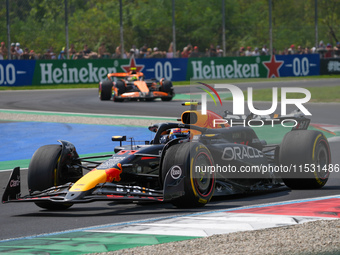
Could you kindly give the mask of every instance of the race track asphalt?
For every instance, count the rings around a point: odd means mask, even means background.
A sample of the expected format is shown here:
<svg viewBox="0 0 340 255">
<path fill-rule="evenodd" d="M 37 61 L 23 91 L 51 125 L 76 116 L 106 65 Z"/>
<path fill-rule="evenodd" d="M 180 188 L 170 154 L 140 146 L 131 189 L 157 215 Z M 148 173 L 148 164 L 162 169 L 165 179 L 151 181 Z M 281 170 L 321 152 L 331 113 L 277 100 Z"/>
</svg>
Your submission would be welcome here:
<svg viewBox="0 0 340 255">
<path fill-rule="evenodd" d="M 251 196 L 234 196 L 222 199 L 215 199 L 203 208 L 186 210 L 174 208 L 171 204 L 148 204 L 144 205 L 97 202 L 90 204 L 82 204 L 76 205 L 64 212 L 45 211 L 30 203 L 0 204 L 0 240 L 63 231 L 92 226 L 132 221 L 175 215 L 184 215 L 189 213 L 238 207 L 242 206 L 323 196 L 336 195 L 340 194 L 340 173 L 334 173 L 325 187 L 320 190 L 291 190 L 287 188 L 282 188 L 278 191 L 274 192 L 255 194 Z M 169 102 L 135 102 L 113 103 L 112 101 L 102 102 L 98 98 L 96 89 L 75 89 L 71 90 L 11 91 L 0 91 L 0 109 L 64 112 L 100 114 L 117 114 L 147 116 L 178 117 L 185 108 L 179 104 L 183 101 L 179 99 Z M 312 123 L 317 123 L 339 125 L 340 113 L 340 104 L 307 104 L 308 109 L 313 113 Z M 274 82 L 263 85 L 257 85 L 258 87 L 287 86 L 297 86 L 301 87 L 314 86 L 323 86 L 328 82 L 322 81 L 317 82 L 313 81 L 303 85 L 299 82 L 288 82 L 280 83 Z M 332 154 L 333 164 L 340 164 L 340 141 L 335 141 L 330 143 Z M 6 186 L 10 171 L 0 171 L 0 189 Z M 176 93 L 186 93 L 190 91 L 187 87 L 176 88 Z M 22 169 L 22 180 L 27 179 L 27 171 Z M 336 87 L 337 80 L 327 83 Z M 27 186 L 23 180 L 22 190 L 27 190 Z M 268 108 L 268 103 L 262 103 L 258 105 Z M 225 107 L 232 107 L 232 103 L 228 102 Z M 241 86 L 252 86 L 251 82 Z"/>
</svg>

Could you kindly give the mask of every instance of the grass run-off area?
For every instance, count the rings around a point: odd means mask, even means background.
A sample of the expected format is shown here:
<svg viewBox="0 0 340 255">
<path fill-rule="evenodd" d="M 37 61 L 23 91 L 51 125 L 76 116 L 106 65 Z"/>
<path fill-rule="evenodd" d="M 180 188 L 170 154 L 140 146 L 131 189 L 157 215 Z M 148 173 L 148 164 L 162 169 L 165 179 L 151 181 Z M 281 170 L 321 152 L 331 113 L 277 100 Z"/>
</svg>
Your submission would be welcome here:
<svg viewBox="0 0 340 255">
<path fill-rule="evenodd" d="M 275 81 L 299 81 L 325 79 L 339 79 L 339 86 L 310 87 L 303 87 L 311 91 L 311 98 L 310 102 L 340 102 L 340 75 L 323 75 L 321 76 L 295 77 L 275 78 Z M 23 90 L 46 89 L 65 89 L 88 88 L 98 88 L 98 83 L 94 84 L 71 84 L 53 85 L 19 86 L 0 86 L 0 90 Z M 273 79 L 261 78 L 251 78 L 249 79 L 236 79 L 218 80 L 214 80 L 204 81 L 211 83 L 226 83 L 230 84 L 245 83 L 263 83 L 273 81 Z M 266 89 L 253 89 L 253 101 L 272 101 L 272 88 Z M 287 98 L 303 98 L 306 96 L 301 93 L 287 93 Z M 181 81 L 179 82 L 173 82 L 173 86 L 190 85 L 193 81 Z M 278 89 L 278 101 L 282 100 L 281 99 L 281 91 L 282 90 Z M 247 98 L 247 91 L 244 90 L 245 98 Z M 227 100 L 233 98 L 224 98 Z"/>
<path fill-rule="evenodd" d="M 340 83 L 339 86 L 312 87 L 303 87 L 308 90 L 309 90 L 311 94 L 311 98 L 308 102 L 333 102 L 340 103 Z M 253 101 L 272 101 L 273 94 L 273 90 L 271 89 L 259 89 L 257 90 L 253 90 Z M 306 94 L 300 93 L 287 93 L 287 96 L 286 94 L 287 99 L 295 99 L 304 98 Z M 282 101 L 281 100 L 281 91 L 282 90 L 278 89 L 278 102 Z M 245 96 L 245 100 L 247 100 L 247 93 L 245 90 L 244 94 Z M 232 100 L 232 97 L 228 97 L 230 98 L 225 98 L 225 100 Z"/>
</svg>

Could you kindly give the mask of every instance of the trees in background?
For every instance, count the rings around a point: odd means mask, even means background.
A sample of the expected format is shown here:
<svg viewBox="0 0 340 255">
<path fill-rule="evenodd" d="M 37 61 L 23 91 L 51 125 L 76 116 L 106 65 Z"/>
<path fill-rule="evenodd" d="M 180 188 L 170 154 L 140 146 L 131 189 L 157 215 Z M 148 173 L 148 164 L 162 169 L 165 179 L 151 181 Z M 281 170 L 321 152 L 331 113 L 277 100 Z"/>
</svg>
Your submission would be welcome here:
<svg viewBox="0 0 340 255">
<path fill-rule="evenodd" d="M 10 19 L 11 41 L 21 43 L 22 47 L 27 47 L 41 53 L 52 45 L 57 52 L 65 46 L 65 28 L 64 1 L 56 0 L 10 0 Z M 96 51 L 102 41 L 112 54 L 120 43 L 119 22 L 119 0 L 68 0 L 69 16 L 69 42 L 74 44 L 77 50 L 81 49 L 85 43 L 92 49 Z M 127 51 L 135 44 L 138 48 L 147 43 L 149 48 L 157 47 L 163 50 L 167 50 L 172 39 L 172 0 L 122 0 L 123 4 L 124 34 L 124 46 Z M 189 44 L 199 46 L 201 52 L 211 44 L 222 45 L 222 0 L 176 0 L 175 12 L 176 24 L 176 37 L 177 49 L 181 50 Z M 226 42 L 227 52 L 235 52 L 242 46 L 262 47 L 263 43 L 269 45 L 269 25 L 268 0 L 225 0 L 226 12 Z M 315 0 L 272 0 L 273 36 L 273 47 L 277 49 L 284 49 L 292 44 L 311 47 L 315 46 L 315 25 L 314 16 Z M 318 0 L 318 38 L 326 43 L 335 44 L 339 38 L 340 29 L 339 25 L 340 1 L 336 0 Z M 1 7 L 0 16 L 1 41 L 6 41 L 6 9 Z M 0 5 L 6 7 L 6 0 L 0 0 Z"/>
</svg>

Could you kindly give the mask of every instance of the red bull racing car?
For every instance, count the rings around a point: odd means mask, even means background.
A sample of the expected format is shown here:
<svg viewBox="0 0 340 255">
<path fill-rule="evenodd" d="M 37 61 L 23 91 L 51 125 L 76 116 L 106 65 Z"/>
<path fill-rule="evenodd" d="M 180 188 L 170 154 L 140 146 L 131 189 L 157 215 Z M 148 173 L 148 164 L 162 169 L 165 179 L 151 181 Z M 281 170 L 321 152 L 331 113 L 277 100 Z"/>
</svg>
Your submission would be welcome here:
<svg viewBox="0 0 340 255">
<path fill-rule="evenodd" d="M 298 124 L 284 136 L 281 144 L 267 145 L 265 141 L 260 141 L 253 129 L 247 126 L 237 126 L 231 127 L 226 124 L 212 126 L 209 120 L 226 118 L 208 110 L 206 115 L 202 114 L 192 102 L 192 109 L 182 113 L 181 123 L 161 123 L 150 126 L 149 130 L 155 133 L 153 139 L 137 145 L 133 140 L 126 142 L 126 136 L 113 136 L 112 141 L 119 142 L 114 154 L 86 157 L 80 157 L 72 143 L 60 140 L 60 145 L 48 145 L 40 147 L 34 154 L 28 167 L 28 194 L 22 197 L 20 185 L 20 167 L 14 169 L 2 198 L 2 203 L 15 202 L 33 202 L 39 207 L 52 210 L 64 210 L 77 203 L 87 203 L 95 201 L 157 201 L 170 202 L 178 207 L 195 207 L 204 206 L 214 196 L 255 192 L 265 190 L 272 190 L 285 185 L 293 189 L 301 189 L 322 188 L 329 178 L 329 165 L 331 161 L 330 148 L 325 136 L 320 132 L 307 129 L 309 120 L 302 116 L 295 117 Z M 299 165 L 312 165 L 320 171 L 299 171 Z"/>
<path fill-rule="evenodd" d="M 132 67 L 129 73 L 108 73 L 107 80 L 99 82 L 99 96 L 100 100 L 111 100 L 111 99 L 115 102 L 122 102 L 126 100 L 142 100 L 151 101 L 157 98 L 161 98 L 162 101 L 171 101 L 175 94 L 173 88 L 171 81 L 164 80 L 164 78 L 159 81 L 152 79 L 148 80 L 144 80 L 144 74 L 141 72 L 136 72 L 136 68 Z"/>
</svg>

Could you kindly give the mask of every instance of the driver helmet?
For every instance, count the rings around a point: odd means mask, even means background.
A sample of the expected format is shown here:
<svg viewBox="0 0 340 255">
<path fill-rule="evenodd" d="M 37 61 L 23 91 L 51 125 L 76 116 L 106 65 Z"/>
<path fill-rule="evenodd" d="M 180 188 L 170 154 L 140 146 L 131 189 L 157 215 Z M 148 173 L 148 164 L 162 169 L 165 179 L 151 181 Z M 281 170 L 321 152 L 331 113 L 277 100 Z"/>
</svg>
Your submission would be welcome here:
<svg viewBox="0 0 340 255">
<path fill-rule="evenodd" d="M 173 128 L 175 129 L 171 129 L 169 134 L 169 138 L 170 140 L 178 138 L 188 138 L 190 135 L 190 133 L 188 129 L 182 128 Z"/>
<path fill-rule="evenodd" d="M 129 78 L 128 76 L 128 81 L 137 81 L 138 80 L 136 76 L 130 76 Z"/>
<path fill-rule="evenodd" d="M 137 72 L 137 68 L 135 67 L 130 67 L 130 73 L 132 74 L 136 74 Z"/>
</svg>

